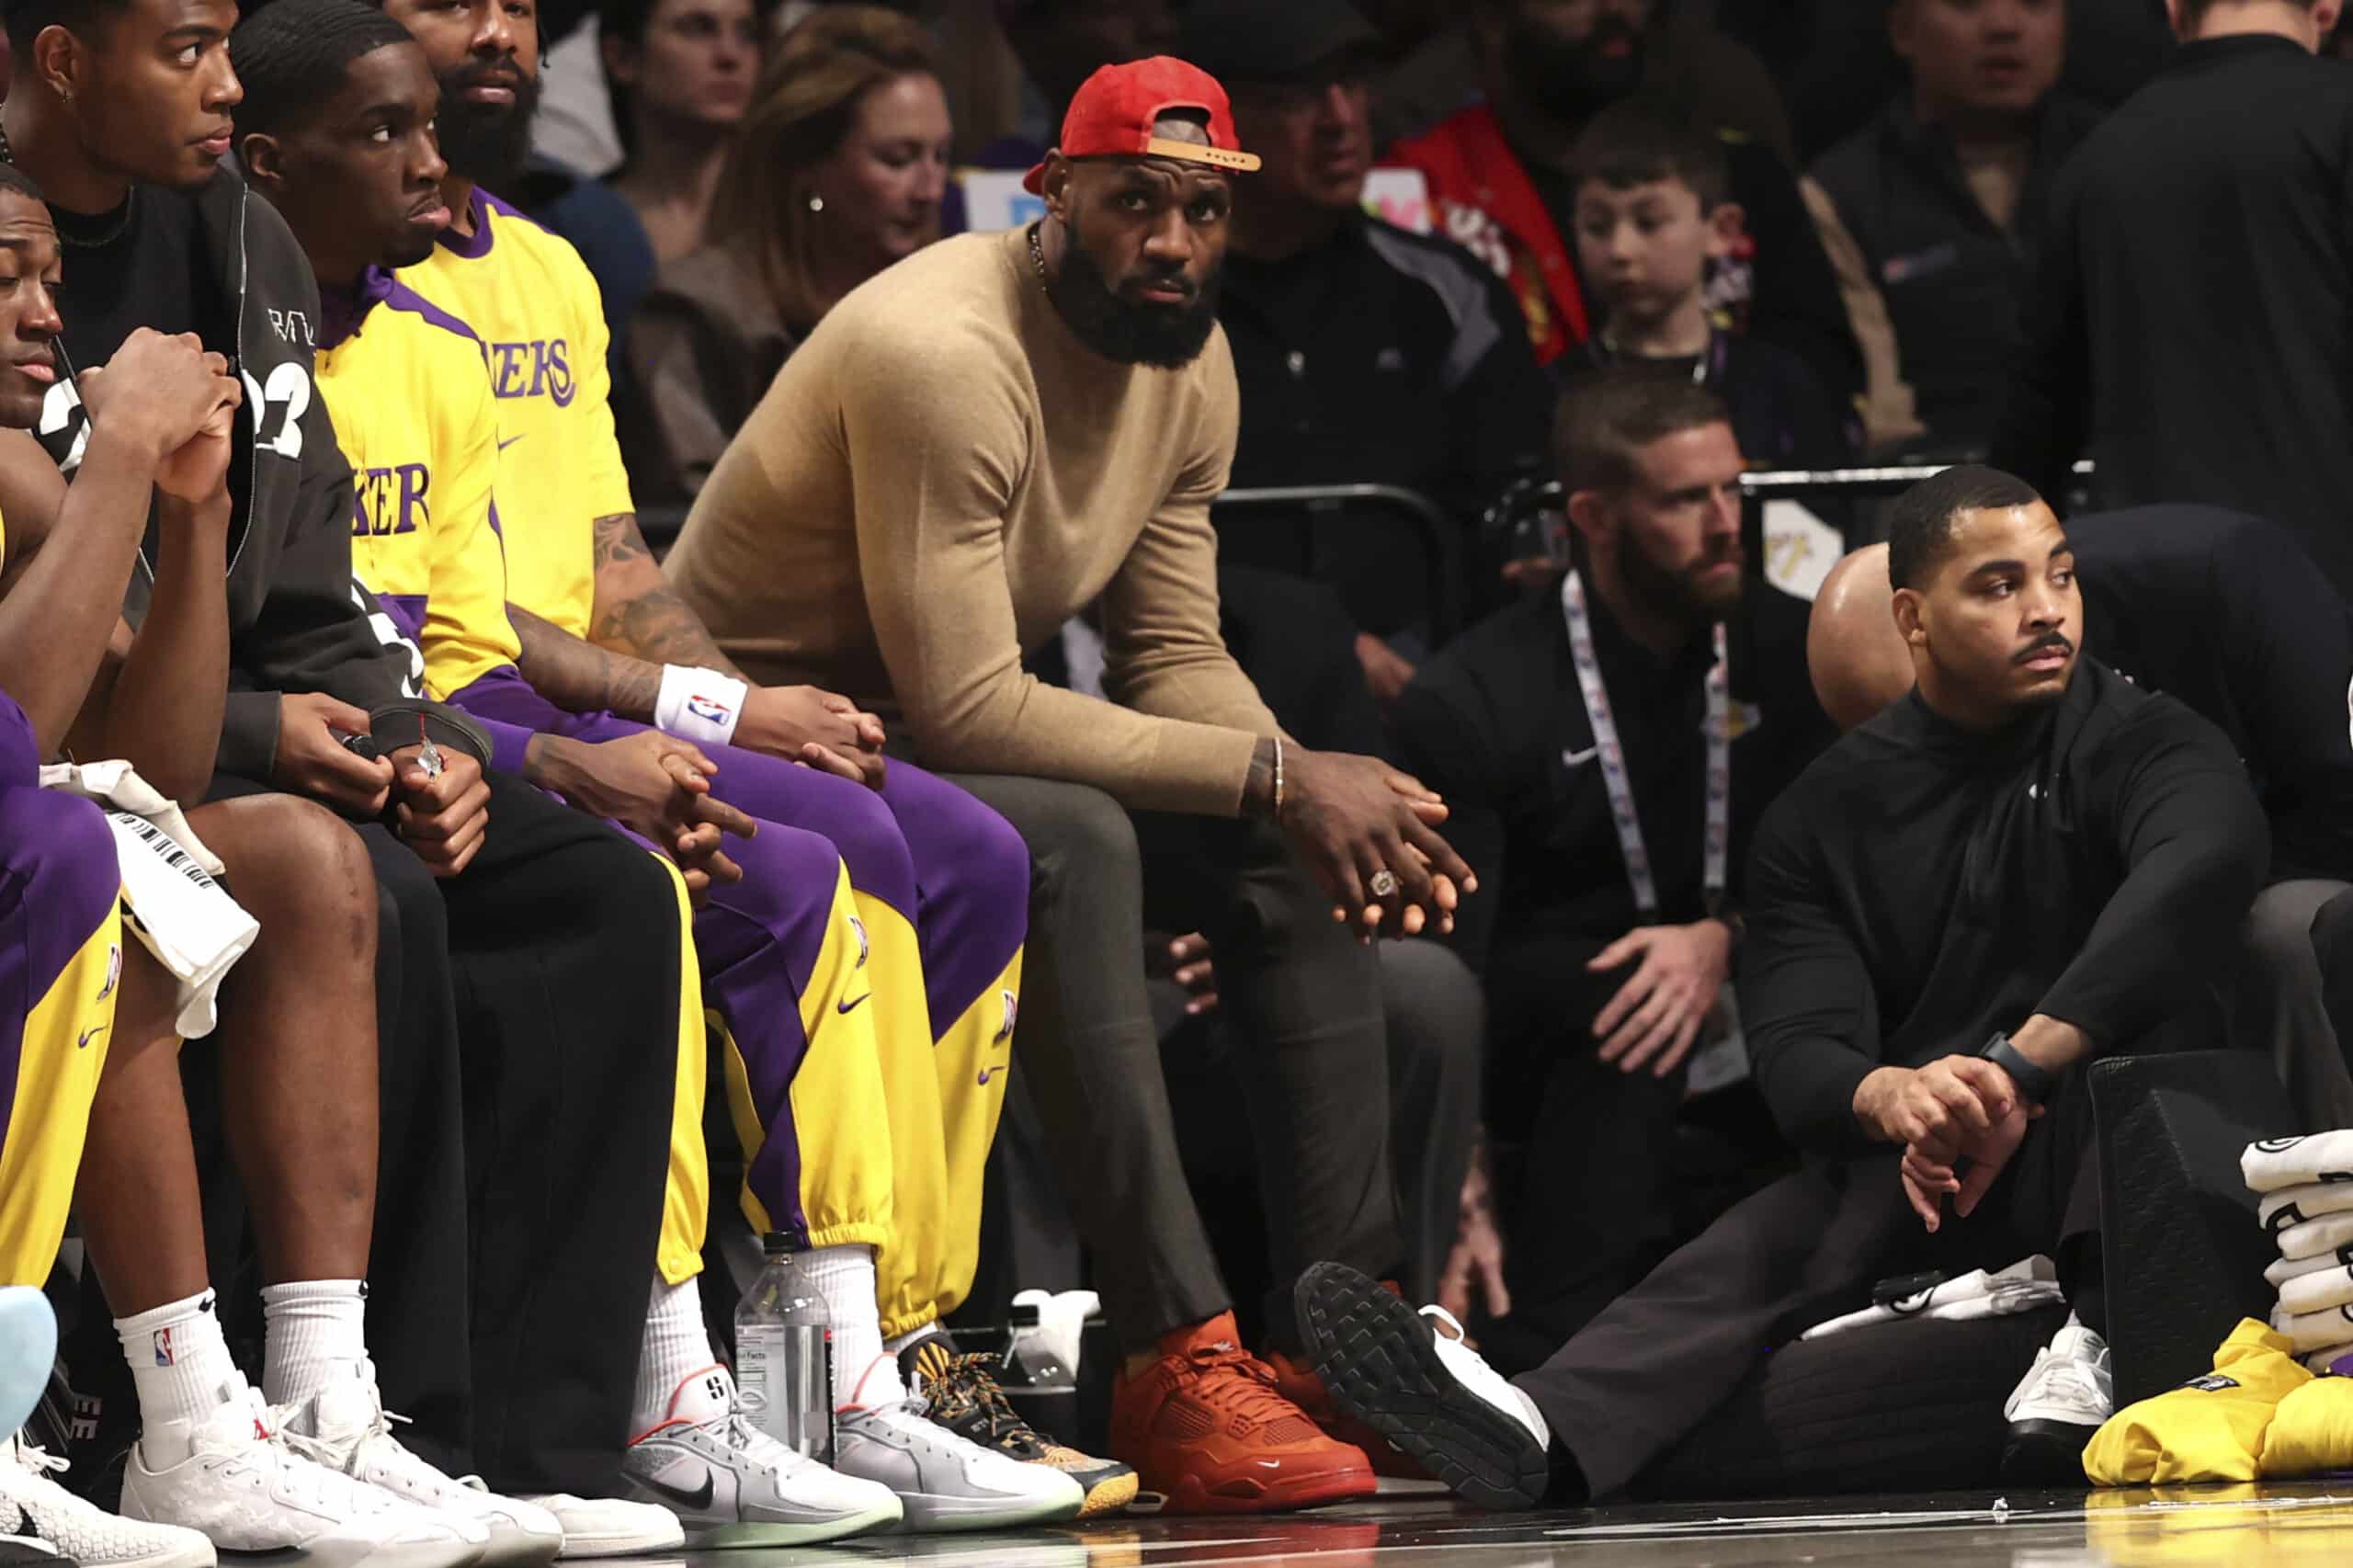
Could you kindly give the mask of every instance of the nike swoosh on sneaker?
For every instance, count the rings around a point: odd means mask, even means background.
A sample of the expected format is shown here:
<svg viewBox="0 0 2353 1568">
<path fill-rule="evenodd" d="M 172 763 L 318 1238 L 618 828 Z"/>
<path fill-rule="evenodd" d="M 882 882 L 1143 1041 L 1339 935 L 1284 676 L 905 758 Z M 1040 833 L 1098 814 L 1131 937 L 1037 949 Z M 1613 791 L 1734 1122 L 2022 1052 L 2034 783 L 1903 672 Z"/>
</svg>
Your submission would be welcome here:
<svg viewBox="0 0 2353 1568">
<path fill-rule="evenodd" d="M 871 997 L 870 992 L 851 1000 L 837 1004 L 837 1014 L 847 1015 Z"/>
<path fill-rule="evenodd" d="M 640 1478 L 655 1491 L 688 1508 L 699 1511 L 709 1508 L 714 1497 L 714 1482 L 711 1472 L 706 1468 L 700 1487 L 696 1490 L 676 1487 L 649 1477 Z"/>
</svg>

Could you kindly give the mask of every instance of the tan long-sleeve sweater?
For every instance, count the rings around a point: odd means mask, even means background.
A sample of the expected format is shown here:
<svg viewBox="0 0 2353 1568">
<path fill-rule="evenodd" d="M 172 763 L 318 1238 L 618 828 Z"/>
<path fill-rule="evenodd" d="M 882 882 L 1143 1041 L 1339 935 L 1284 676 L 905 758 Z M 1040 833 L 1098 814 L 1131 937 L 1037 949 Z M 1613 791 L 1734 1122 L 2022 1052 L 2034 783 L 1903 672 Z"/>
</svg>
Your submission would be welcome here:
<svg viewBox="0 0 2353 1568">
<path fill-rule="evenodd" d="M 1095 784 L 1132 807 L 1234 814 L 1256 742 L 1276 723 L 1221 641 L 1210 502 L 1225 485 L 1237 429 L 1238 391 L 1222 329 L 1192 365 L 1175 372 L 1114 364 L 1084 347 L 1046 298 L 1021 231 L 945 240 L 886 271 L 842 301 L 789 360 L 707 481 L 666 566 L 670 580 L 748 676 L 767 683 L 808 682 L 841 691 L 906 725 L 926 764 L 953 770 L 1021 774 Z M 1023 672 L 1020 658 L 1099 596 L 1111 704 L 1045 685 Z"/>
</svg>

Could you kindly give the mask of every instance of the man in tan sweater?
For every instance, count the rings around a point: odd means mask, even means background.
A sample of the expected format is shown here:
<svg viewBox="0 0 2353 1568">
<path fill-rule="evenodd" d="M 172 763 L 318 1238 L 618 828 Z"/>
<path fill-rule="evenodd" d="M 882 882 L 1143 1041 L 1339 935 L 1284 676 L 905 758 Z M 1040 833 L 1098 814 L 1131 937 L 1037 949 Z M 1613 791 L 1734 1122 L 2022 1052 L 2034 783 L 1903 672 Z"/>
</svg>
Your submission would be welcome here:
<svg viewBox="0 0 2353 1568">
<path fill-rule="evenodd" d="M 1233 181 L 1257 161 L 1236 148 L 1223 90 L 1197 69 L 1163 57 L 1099 71 L 1074 99 L 1059 146 L 1029 177 L 1049 214 L 1027 231 L 946 241 L 890 269 L 844 300 L 790 361 L 712 472 L 666 569 L 731 657 L 758 680 L 817 681 L 895 721 L 907 749 L 997 809 L 1026 838 L 1034 868 L 1024 1052 L 1041 1115 L 1128 1357 L 1114 1399 L 1112 1449 L 1180 1511 L 1270 1511 L 1370 1495 L 1368 1456 L 1301 1416 L 1330 1413 L 1320 1386 L 1279 1337 L 1265 1362 L 1239 1348 L 1228 1297 L 1183 1181 L 1141 970 L 1147 858 L 1156 926 L 1211 936 L 1224 1000 L 1256 1045 L 1244 1065 L 1279 1287 L 1268 1334 L 1288 1335 L 1290 1281 L 1313 1258 L 1344 1257 L 1379 1274 L 1397 1266 L 1378 974 L 1362 936 L 1445 923 L 1469 872 L 1434 830 L 1445 810 L 1425 789 L 1374 760 L 1290 745 L 1220 637 L 1210 502 L 1224 487 L 1238 426 L 1234 372 L 1214 312 Z M 1088 605 L 1099 605 L 1108 702 L 1039 683 L 1021 661 Z"/>
</svg>

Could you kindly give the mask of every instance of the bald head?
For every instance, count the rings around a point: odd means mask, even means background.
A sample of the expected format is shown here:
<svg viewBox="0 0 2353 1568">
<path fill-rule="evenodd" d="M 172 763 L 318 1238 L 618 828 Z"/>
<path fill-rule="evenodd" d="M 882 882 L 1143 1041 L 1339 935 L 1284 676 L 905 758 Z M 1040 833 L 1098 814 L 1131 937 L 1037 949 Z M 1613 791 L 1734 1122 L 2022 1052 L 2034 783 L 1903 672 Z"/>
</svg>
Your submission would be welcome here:
<svg viewBox="0 0 2353 1568">
<path fill-rule="evenodd" d="M 1830 570 L 1814 599 L 1809 625 L 1807 657 L 1813 686 L 1824 711 L 1843 730 L 1854 728 L 1910 690 L 1915 681 L 1912 654 L 1894 620 L 1886 544 L 1873 544 L 1847 555 Z"/>
</svg>

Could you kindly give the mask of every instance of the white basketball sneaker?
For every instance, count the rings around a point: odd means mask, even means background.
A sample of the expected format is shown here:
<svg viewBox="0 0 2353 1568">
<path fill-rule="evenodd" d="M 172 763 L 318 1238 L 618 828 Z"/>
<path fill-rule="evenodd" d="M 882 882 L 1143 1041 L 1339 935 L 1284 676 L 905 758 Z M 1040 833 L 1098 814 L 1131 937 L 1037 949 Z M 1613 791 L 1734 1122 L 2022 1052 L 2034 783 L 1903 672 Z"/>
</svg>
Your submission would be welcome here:
<svg viewBox="0 0 2353 1568">
<path fill-rule="evenodd" d="M 837 1472 L 767 1436 L 743 1415 L 731 1373 L 716 1364 L 685 1379 L 672 1399 L 667 1419 L 637 1439 L 622 1459 L 624 1479 L 641 1496 L 660 1501 L 677 1514 L 691 1544 L 701 1546 L 795 1545 L 833 1540 L 901 1522 L 901 1500 L 884 1486 Z"/>
<path fill-rule="evenodd" d="M 50 1475 L 67 1470 L 67 1461 L 28 1443 L 18 1434 L 0 1449 L 0 1526 L 6 1526 L 6 1506 L 12 1506 L 21 1517 L 15 1529 L 38 1538 L 88 1568 L 214 1568 L 218 1557 L 211 1542 L 198 1531 L 171 1525 L 141 1522 L 102 1510 L 61 1486 Z"/>
<path fill-rule="evenodd" d="M 1025 1463 L 967 1440 L 927 1418 L 926 1400 L 906 1396 L 898 1383 L 896 1360 L 887 1354 L 873 1364 L 836 1418 L 836 1466 L 845 1473 L 889 1487 L 903 1506 L 908 1532 L 986 1529 L 1075 1519 L 1086 1504 L 1086 1491 L 1071 1475 L 1043 1465 Z M 859 1403 L 869 1384 L 886 1365 L 890 1373 L 890 1396 L 870 1406 Z"/>
<path fill-rule="evenodd" d="M 476 1480 L 454 1480 L 404 1446 L 392 1433 L 392 1423 L 406 1419 L 384 1411 L 371 1366 L 364 1365 L 359 1378 L 333 1380 L 304 1403 L 283 1413 L 282 1437 L 293 1452 L 413 1504 L 477 1524 L 489 1533 L 483 1560 L 485 1568 L 511 1568 L 553 1561 L 564 1544 L 563 1529 L 553 1513 L 531 1504 L 492 1494 Z"/>
<path fill-rule="evenodd" d="M 556 1494 L 529 1495 L 522 1499 L 546 1510 L 556 1517 L 564 1536 L 561 1556 L 567 1560 L 621 1557 L 679 1550 L 685 1543 L 685 1533 L 678 1517 L 666 1507 L 619 1499 Z"/>
<path fill-rule="evenodd" d="M 2043 1349 L 2004 1404 L 2009 1426 L 2000 1474 L 2005 1483 L 2082 1484 L 2082 1451 L 2115 1410 L 2109 1350 L 2102 1337 L 2082 1324 L 2072 1312 L 2065 1323 Z"/>
<path fill-rule="evenodd" d="M 488 1546 L 488 1531 L 480 1525 L 416 1506 L 299 1455 L 279 1437 L 258 1393 L 237 1376 L 222 1385 L 221 1404 L 203 1415 L 150 1425 L 126 1459 L 120 1509 L 127 1518 L 193 1528 L 223 1551 L 301 1551 L 312 1568 L 472 1568 Z"/>
</svg>

